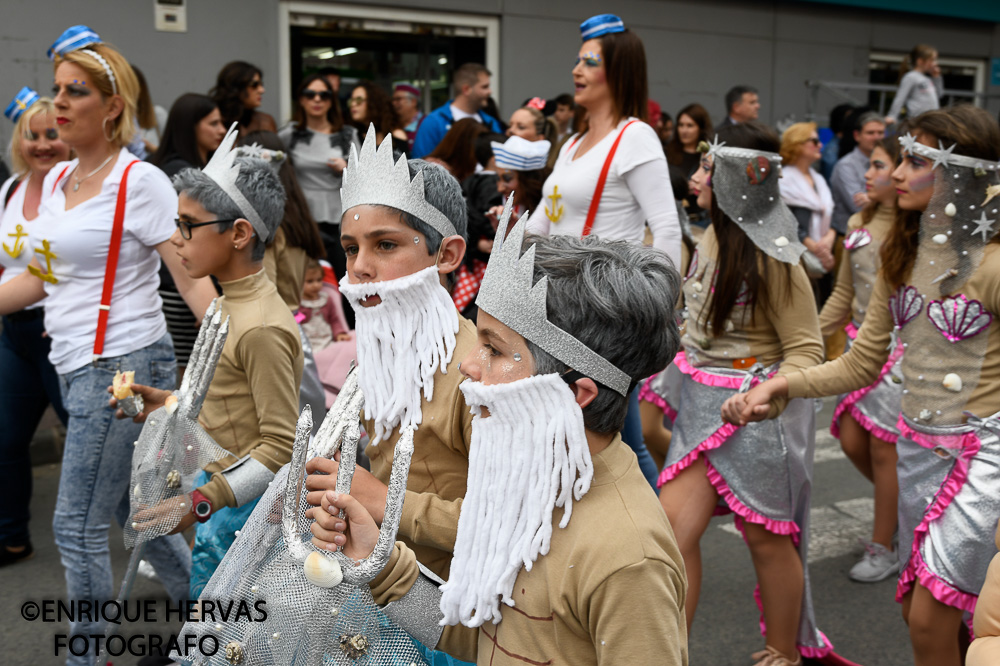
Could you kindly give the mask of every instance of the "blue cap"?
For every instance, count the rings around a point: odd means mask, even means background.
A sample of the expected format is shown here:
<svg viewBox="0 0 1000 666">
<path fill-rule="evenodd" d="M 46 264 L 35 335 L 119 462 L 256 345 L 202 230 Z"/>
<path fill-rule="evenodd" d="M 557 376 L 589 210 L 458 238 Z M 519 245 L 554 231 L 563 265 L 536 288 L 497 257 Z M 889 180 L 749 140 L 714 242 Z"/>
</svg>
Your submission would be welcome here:
<svg viewBox="0 0 1000 666">
<path fill-rule="evenodd" d="M 103 42 L 97 33 L 88 27 L 83 25 L 76 25 L 66 30 L 47 51 L 48 59 L 53 60 L 56 55 L 62 56 L 68 53 L 85 47 L 94 44 L 99 44 Z"/>
<path fill-rule="evenodd" d="M 580 25 L 582 40 L 585 41 L 608 34 L 619 33 L 625 31 L 625 27 L 621 18 L 612 14 L 603 14 L 589 18 Z"/>
<path fill-rule="evenodd" d="M 3 114 L 12 121 L 16 123 L 27 109 L 40 99 L 39 93 L 27 87 L 23 87 L 7 107 Z"/>
</svg>

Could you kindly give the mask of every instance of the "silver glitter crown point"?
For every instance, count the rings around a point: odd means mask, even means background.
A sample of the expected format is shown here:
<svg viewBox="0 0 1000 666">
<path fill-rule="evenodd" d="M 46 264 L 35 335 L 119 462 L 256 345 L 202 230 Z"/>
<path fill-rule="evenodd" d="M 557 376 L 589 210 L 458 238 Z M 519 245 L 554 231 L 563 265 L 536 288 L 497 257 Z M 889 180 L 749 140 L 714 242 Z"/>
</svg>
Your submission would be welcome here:
<svg viewBox="0 0 1000 666">
<path fill-rule="evenodd" d="M 548 320 L 546 304 L 547 290 L 547 276 L 533 284 L 535 245 L 521 255 L 528 214 L 524 214 L 510 232 L 506 233 L 512 211 L 513 195 L 507 201 L 499 223 L 494 245 L 476 302 L 477 306 L 492 316 L 573 369 L 627 397 L 631 381 L 627 374 L 569 333 L 557 327 Z"/>
<path fill-rule="evenodd" d="M 238 138 L 238 123 L 234 122 L 209 162 L 203 169 L 203 173 L 210 177 L 232 200 L 250 223 L 255 231 L 262 240 L 266 241 L 270 240 L 270 233 L 257 212 L 239 189 L 236 184 L 240 171 L 240 166 L 234 161 L 240 151 L 235 148 L 235 143 Z"/>
<path fill-rule="evenodd" d="M 391 135 L 387 135 L 377 149 L 374 125 L 370 125 L 360 152 L 352 145 L 347 166 L 344 171 L 341 190 L 342 210 L 346 213 L 350 208 L 360 205 L 385 205 L 408 213 L 428 224 L 444 237 L 458 235 L 455 226 L 444 214 L 425 200 L 423 172 L 419 172 L 411 179 L 405 154 L 394 162 Z"/>
</svg>

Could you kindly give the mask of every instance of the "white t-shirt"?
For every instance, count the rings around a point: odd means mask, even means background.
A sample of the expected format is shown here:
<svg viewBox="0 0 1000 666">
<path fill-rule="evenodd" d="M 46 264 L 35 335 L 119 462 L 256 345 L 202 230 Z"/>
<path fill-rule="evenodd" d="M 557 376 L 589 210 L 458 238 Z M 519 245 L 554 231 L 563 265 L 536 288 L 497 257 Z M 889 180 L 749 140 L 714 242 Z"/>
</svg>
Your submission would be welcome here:
<svg viewBox="0 0 1000 666">
<path fill-rule="evenodd" d="M 680 256 L 680 226 L 669 178 L 669 173 L 661 142 L 652 127 L 642 121 L 631 124 L 624 132 L 610 167 L 591 233 L 605 240 L 626 240 L 643 243 L 647 221 L 654 236 L 654 246 L 663 251 L 679 266 Z M 610 150 L 623 127 L 634 118 L 627 118 L 579 159 L 574 159 L 581 142 L 569 140 L 562 148 L 552 171 L 544 184 L 541 203 L 530 215 L 527 231 L 544 235 L 567 235 L 582 236 L 587 216 L 600 174 Z M 637 183 L 629 183 L 635 176 Z"/>
<path fill-rule="evenodd" d="M 2 240 L 2 251 L 0 251 L 0 265 L 4 269 L 0 279 L 0 286 L 24 272 L 33 257 L 28 235 L 32 222 L 24 219 L 23 208 L 29 175 L 16 186 L 13 186 L 16 176 L 10 177 L 0 188 L 0 206 L 7 196 L 9 190 L 12 186 L 16 188 L 6 205 L 0 213 L 0 240 Z M 30 305 L 27 309 L 42 307 L 42 302 Z"/>
<path fill-rule="evenodd" d="M 482 121 L 477 112 L 469 113 L 453 104 L 449 106 L 453 117 L 453 122 L 457 122 L 466 118 L 472 118 L 481 123 Z"/>
<path fill-rule="evenodd" d="M 118 191 L 125 167 L 137 158 L 123 148 L 112 171 L 105 179 L 98 195 L 66 211 L 65 190 L 77 161 L 56 164 L 45 178 L 39 216 L 30 227 L 30 241 L 34 256 L 54 281 L 45 280 L 45 327 L 52 340 L 50 360 L 58 373 L 66 374 L 91 362 Z M 169 239 L 176 227 L 177 196 L 169 180 L 161 170 L 150 164 L 138 161 L 129 171 L 122 241 L 102 357 L 115 357 L 139 350 L 159 340 L 167 331 L 158 293 L 160 258 L 154 247 Z M 66 175 L 53 192 L 57 178 L 68 165 Z M 44 252 L 44 241 L 49 243 L 49 257 Z"/>
</svg>

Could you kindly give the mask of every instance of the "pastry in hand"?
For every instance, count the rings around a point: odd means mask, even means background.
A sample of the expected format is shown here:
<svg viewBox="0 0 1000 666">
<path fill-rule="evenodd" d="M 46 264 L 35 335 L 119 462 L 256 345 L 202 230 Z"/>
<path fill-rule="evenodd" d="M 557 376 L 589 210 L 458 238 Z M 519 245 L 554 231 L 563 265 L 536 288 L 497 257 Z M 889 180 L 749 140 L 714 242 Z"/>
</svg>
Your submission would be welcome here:
<svg viewBox="0 0 1000 666">
<path fill-rule="evenodd" d="M 134 382 L 135 371 L 130 371 L 122 372 L 118 371 L 113 379 L 112 391 L 114 396 L 117 400 L 119 406 L 127 416 L 134 417 L 142 411 L 144 405 L 142 396 L 134 394 L 132 390 L 132 385 Z"/>
</svg>

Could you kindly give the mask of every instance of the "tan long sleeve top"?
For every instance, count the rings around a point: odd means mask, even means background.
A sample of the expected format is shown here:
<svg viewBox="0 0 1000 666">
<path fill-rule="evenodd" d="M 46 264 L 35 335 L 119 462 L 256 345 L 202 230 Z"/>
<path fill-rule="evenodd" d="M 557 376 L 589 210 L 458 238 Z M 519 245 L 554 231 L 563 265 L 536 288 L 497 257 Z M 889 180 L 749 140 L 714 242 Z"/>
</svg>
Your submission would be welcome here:
<svg viewBox="0 0 1000 666">
<path fill-rule="evenodd" d="M 684 610 L 687 587 L 683 561 L 670 526 L 659 502 L 645 482 L 632 451 L 617 436 L 607 448 L 593 456 L 594 474 L 590 491 L 574 505 L 571 519 L 565 529 L 554 528 L 549 553 L 538 558 L 530 572 L 522 568 L 515 581 L 513 593 L 514 607 L 501 604 L 501 622 L 473 629 L 459 625 L 446 627 L 437 648 L 464 660 L 492 666 L 523 666 L 529 664 L 584 666 L 600 664 L 678 666 L 688 664 L 686 620 Z M 382 605 L 401 598 L 412 586 L 418 573 L 414 552 L 398 542 L 388 565 L 371 585 L 375 602 Z M 557 525 L 563 513 L 557 508 L 552 521 Z M 613 539 L 600 538 L 613 529 Z"/>
<path fill-rule="evenodd" d="M 298 392 L 303 366 L 303 355 L 297 325 L 263 268 L 259 273 L 234 281 L 222 283 L 224 295 L 219 301 L 223 318 L 229 315 L 229 333 L 198 420 L 214 441 L 234 455 L 206 466 L 205 471 L 212 475 L 210 481 L 199 489 L 217 508 L 236 505 L 236 499 L 225 478 L 217 473 L 248 454 L 275 472 L 290 461 L 298 412 Z"/>
<path fill-rule="evenodd" d="M 414 445 L 398 538 L 413 550 L 421 563 L 446 580 L 449 571 L 462 501 L 466 491 L 472 416 L 459 387 L 463 377 L 457 367 L 477 342 L 476 326 L 460 315 L 455 350 L 445 372 L 438 371 L 434 377 L 433 401 L 422 399 L 422 421 L 414 436 Z M 371 462 L 371 472 L 383 483 L 388 483 L 396 444 L 400 435 L 398 426 L 390 436 L 375 446 L 369 445 L 365 452 Z M 367 431 L 375 432 L 372 420 L 363 420 Z"/>
</svg>

